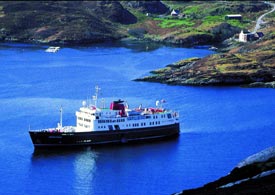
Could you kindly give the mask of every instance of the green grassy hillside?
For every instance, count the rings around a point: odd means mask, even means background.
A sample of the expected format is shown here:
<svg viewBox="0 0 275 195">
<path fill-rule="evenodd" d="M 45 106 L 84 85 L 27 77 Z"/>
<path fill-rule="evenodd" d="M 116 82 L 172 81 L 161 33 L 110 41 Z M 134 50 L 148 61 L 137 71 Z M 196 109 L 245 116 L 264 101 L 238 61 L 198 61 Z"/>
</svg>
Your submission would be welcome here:
<svg viewBox="0 0 275 195">
<path fill-rule="evenodd" d="M 252 87 L 270 87 L 275 88 L 275 33 L 274 35 L 275 28 L 274 23 L 272 20 L 264 30 L 265 35 L 263 38 L 253 42 L 243 43 L 237 43 L 238 46 L 225 53 L 214 54 L 201 59 L 197 58 L 193 58 L 179 61 L 179 62 L 169 65 L 165 68 L 156 71 L 152 71 L 153 75 L 137 80 L 180 85 L 248 85 Z"/>
<path fill-rule="evenodd" d="M 98 42 L 102 42 L 108 40 L 117 40 L 125 37 L 178 44 L 189 46 L 203 44 L 217 43 L 239 32 L 241 28 L 251 28 L 254 24 L 255 18 L 267 9 L 269 6 L 261 2 L 237 1 L 211 1 L 211 3 L 204 1 L 185 1 L 183 2 L 175 1 L 76 1 L 0 1 L 0 39 L 6 41 L 43 42 L 57 43 L 80 44 Z M 237 20 L 225 20 L 225 14 L 243 14 L 243 19 L 241 22 Z M 179 17 L 172 17 L 170 14 L 173 9 L 179 10 Z"/>
</svg>

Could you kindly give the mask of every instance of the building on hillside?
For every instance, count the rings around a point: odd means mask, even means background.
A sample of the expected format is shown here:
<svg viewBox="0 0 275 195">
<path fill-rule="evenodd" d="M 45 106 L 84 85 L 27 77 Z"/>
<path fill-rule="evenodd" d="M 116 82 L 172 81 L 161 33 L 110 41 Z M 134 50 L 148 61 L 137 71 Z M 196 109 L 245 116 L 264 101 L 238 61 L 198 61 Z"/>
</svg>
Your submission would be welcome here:
<svg viewBox="0 0 275 195">
<path fill-rule="evenodd" d="M 179 11 L 174 9 L 173 9 L 170 15 L 173 17 L 178 17 L 179 15 Z"/>
<path fill-rule="evenodd" d="M 237 20 L 242 21 L 242 15 L 238 14 L 232 14 L 230 15 L 226 15 L 225 18 L 227 20 Z"/>
<path fill-rule="evenodd" d="M 239 35 L 239 41 L 241 42 L 245 42 L 252 41 L 253 36 L 254 37 L 253 33 L 249 32 L 251 31 L 246 30 L 242 30 Z"/>
<path fill-rule="evenodd" d="M 246 30 L 242 30 L 239 35 L 239 41 L 242 42 L 247 42 L 257 40 L 264 36 L 265 35 L 261 32 L 259 32 L 251 33 L 250 31 Z"/>
</svg>

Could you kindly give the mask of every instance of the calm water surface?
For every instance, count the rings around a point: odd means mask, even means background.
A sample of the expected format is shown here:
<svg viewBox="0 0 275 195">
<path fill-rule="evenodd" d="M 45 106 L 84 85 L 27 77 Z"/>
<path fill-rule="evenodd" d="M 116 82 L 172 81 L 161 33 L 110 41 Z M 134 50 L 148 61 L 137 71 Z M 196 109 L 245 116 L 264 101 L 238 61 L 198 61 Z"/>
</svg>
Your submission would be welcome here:
<svg viewBox="0 0 275 195">
<path fill-rule="evenodd" d="M 275 110 L 275 89 L 254 89 L 234 87 L 194 87 L 172 86 L 154 83 L 134 82 L 133 79 L 149 74 L 150 70 L 157 69 L 184 58 L 193 57 L 201 57 L 211 54 L 211 51 L 198 49 L 175 48 L 165 46 L 128 43 L 126 44 L 103 44 L 86 47 L 62 48 L 58 53 L 45 53 L 46 46 L 19 44 L 0 44 L 0 157 L 0 194 L 25 194 L 46 195 L 53 194 L 68 195 L 115 194 L 119 195 L 138 194 L 154 194 L 158 195 L 169 194 L 193 187 L 197 187 L 226 174 L 240 161 L 249 155 L 275 144 L 275 122 L 274 118 Z M 62 104 L 64 110 L 63 125 L 75 125 L 75 119 L 74 113 L 81 105 L 82 101 L 90 98 L 94 94 L 94 85 L 101 86 L 101 95 L 108 101 L 119 98 L 127 100 L 131 108 L 142 104 L 146 106 L 153 106 L 156 100 L 163 99 L 167 101 L 166 106 L 178 110 L 181 117 L 181 134 L 179 138 L 165 142 L 159 142 L 118 147 L 82 148 L 73 150 L 35 151 L 28 135 L 29 126 L 34 129 L 56 126 L 59 119 L 59 108 Z"/>
</svg>

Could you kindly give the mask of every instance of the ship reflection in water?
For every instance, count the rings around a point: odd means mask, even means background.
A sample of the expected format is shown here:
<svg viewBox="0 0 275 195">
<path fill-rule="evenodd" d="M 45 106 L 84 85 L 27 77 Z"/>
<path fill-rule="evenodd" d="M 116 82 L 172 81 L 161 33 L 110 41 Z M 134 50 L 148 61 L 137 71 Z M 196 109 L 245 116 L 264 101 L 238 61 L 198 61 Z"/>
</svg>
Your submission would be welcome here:
<svg viewBox="0 0 275 195">
<path fill-rule="evenodd" d="M 30 194 L 40 194 L 36 192 L 43 192 L 48 190 L 53 185 L 62 183 L 62 187 L 53 189 L 55 194 L 65 195 L 70 194 L 74 195 L 109 194 L 111 192 L 119 190 L 121 193 L 113 193 L 116 194 L 130 194 L 141 189 L 141 192 L 151 181 L 147 179 L 138 179 L 140 180 L 131 179 L 136 177 L 145 178 L 149 173 L 150 177 L 156 176 L 165 178 L 176 174 L 181 164 L 179 161 L 181 151 L 179 139 L 172 139 L 142 144 L 138 144 L 118 145 L 94 147 L 90 146 L 83 147 L 59 148 L 44 148 L 35 149 L 32 156 L 29 177 L 33 181 L 28 188 Z M 162 172 L 171 165 L 161 157 L 165 156 L 175 166 L 169 169 L 172 171 L 168 173 Z M 158 187 L 154 187 L 154 190 L 159 190 Z"/>
<path fill-rule="evenodd" d="M 52 183 L 60 183 L 61 180 L 63 184 L 59 189 L 55 189 L 56 194 L 65 194 L 69 191 L 73 191 L 75 195 L 85 195 L 94 194 L 95 190 L 93 185 L 94 175 L 96 171 L 96 161 L 98 158 L 98 153 L 89 147 L 85 148 L 71 148 L 70 150 L 58 149 L 35 149 L 32 156 L 32 164 L 30 168 L 30 177 L 38 177 L 34 182 L 42 183 L 48 184 L 50 179 Z M 63 166 L 68 167 L 62 171 L 59 171 L 60 174 L 54 175 L 43 174 L 43 172 L 53 171 L 55 169 L 60 169 L 65 167 Z M 33 183 L 34 187 L 33 191 L 36 192 L 42 191 L 46 189 L 47 185 L 44 186 L 45 189 L 35 189 L 35 183 Z M 65 179 L 70 177 L 71 179 L 67 180 Z M 69 169 L 71 171 L 64 171 Z"/>
<path fill-rule="evenodd" d="M 93 180 L 96 169 L 96 162 L 97 156 L 96 152 L 95 152 L 91 150 L 91 151 L 81 153 L 76 156 L 74 163 L 75 180 L 74 184 L 74 188 L 75 194 L 80 195 L 87 195 L 94 194 L 95 189 L 93 189 L 94 185 L 92 185 Z"/>
</svg>

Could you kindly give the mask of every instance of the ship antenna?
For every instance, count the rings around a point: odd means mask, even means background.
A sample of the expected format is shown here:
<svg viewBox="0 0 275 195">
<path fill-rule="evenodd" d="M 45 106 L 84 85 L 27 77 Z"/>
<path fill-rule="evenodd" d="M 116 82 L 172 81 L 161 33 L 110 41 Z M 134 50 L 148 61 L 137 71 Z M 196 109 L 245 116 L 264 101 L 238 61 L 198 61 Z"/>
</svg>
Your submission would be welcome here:
<svg viewBox="0 0 275 195">
<path fill-rule="evenodd" d="M 62 126 L 62 119 L 63 115 L 62 117 L 63 113 L 63 109 L 61 105 L 60 110 L 60 123 L 59 127 L 61 130 Z"/>
<path fill-rule="evenodd" d="M 98 95 L 100 88 L 97 86 L 95 87 L 96 91 L 95 96 L 93 96 L 93 100 L 94 100 L 95 107 L 97 107 L 97 103 Z"/>
</svg>

